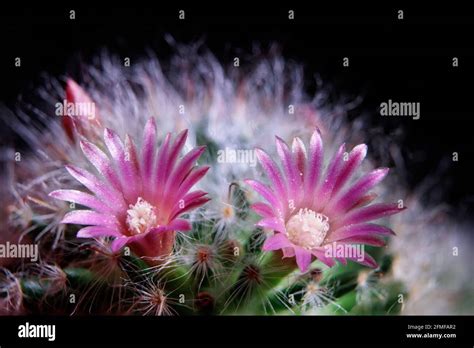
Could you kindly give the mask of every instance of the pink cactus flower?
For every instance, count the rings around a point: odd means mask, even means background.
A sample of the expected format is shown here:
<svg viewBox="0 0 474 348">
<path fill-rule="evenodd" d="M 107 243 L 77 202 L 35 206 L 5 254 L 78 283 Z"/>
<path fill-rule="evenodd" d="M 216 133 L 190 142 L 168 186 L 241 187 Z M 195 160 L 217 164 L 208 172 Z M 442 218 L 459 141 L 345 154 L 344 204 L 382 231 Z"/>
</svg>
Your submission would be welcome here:
<svg viewBox="0 0 474 348">
<path fill-rule="evenodd" d="M 345 246 L 364 245 L 382 246 L 386 242 L 380 237 L 395 234 L 389 228 L 368 222 L 379 218 L 397 213 L 404 209 L 395 204 L 380 203 L 369 205 L 377 196 L 368 192 L 383 179 L 388 172 L 387 168 L 373 170 L 353 183 L 348 183 L 366 155 L 367 147 L 364 143 L 355 147 L 350 153 L 345 155 L 345 144 L 341 146 L 328 165 L 324 176 L 322 175 L 323 155 L 323 143 L 318 130 L 312 134 L 308 153 L 302 140 L 298 137 L 293 140 L 292 149 L 280 138 L 276 137 L 277 151 L 282 164 L 282 171 L 267 153 L 260 149 L 256 149 L 258 159 L 271 182 L 270 187 L 254 179 L 245 181 L 269 203 L 258 202 L 252 205 L 252 209 L 263 218 L 256 225 L 274 231 L 273 235 L 267 238 L 263 246 L 264 251 L 283 250 L 283 257 L 296 257 L 297 265 L 302 272 L 306 271 L 311 263 L 313 256 L 331 268 L 337 259 L 345 265 L 348 259 L 375 268 L 377 262 L 365 252 L 363 258 L 327 251 L 340 245 Z"/>
<path fill-rule="evenodd" d="M 106 128 L 104 132 L 104 141 L 109 153 L 110 157 L 92 143 L 82 140 L 80 144 L 83 152 L 101 175 L 97 176 L 83 169 L 70 165 L 66 167 L 69 173 L 92 193 L 75 190 L 58 190 L 50 193 L 51 197 L 83 205 L 91 210 L 75 210 L 66 214 L 61 223 L 88 225 L 78 231 L 77 238 L 114 237 L 111 247 L 113 252 L 117 252 L 125 245 L 129 245 L 138 256 L 157 259 L 172 252 L 176 231 L 187 231 L 191 229 L 191 222 L 179 216 L 206 203 L 209 199 L 203 191 L 189 191 L 206 173 L 210 167 L 195 166 L 196 161 L 204 151 L 205 147 L 194 148 L 182 158 L 178 159 L 187 137 L 187 131 L 180 132 L 172 142 L 171 134 L 167 134 L 161 146 L 157 147 L 156 124 L 153 118 L 146 123 L 141 153 L 137 153 L 133 140 L 127 135 L 123 144 L 116 132 Z"/>
</svg>

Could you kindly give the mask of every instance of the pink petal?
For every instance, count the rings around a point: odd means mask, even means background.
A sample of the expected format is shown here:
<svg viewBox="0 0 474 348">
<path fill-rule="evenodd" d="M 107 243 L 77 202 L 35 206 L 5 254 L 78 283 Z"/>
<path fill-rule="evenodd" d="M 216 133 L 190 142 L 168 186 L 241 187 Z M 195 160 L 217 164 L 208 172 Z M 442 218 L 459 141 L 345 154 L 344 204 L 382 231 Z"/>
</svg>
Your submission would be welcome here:
<svg viewBox="0 0 474 348">
<path fill-rule="evenodd" d="M 116 238 L 111 244 L 111 249 L 113 253 L 116 253 L 121 250 L 123 246 L 129 242 L 130 238 L 128 237 L 119 237 L 121 238 Z"/>
<path fill-rule="evenodd" d="M 275 195 L 271 190 L 271 189 L 259 181 L 247 179 L 247 180 L 243 181 L 250 186 L 259 194 L 273 207 L 277 210 L 278 217 L 282 217 L 282 218 L 286 215 L 287 209 L 287 205 L 282 203 Z"/>
<path fill-rule="evenodd" d="M 378 197 L 378 195 L 374 193 L 369 193 L 360 198 L 349 210 L 355 209 L 358 208 L 365 206 L 369 204 Z"/>
<path fill-rule="evenodd" d="M 145 187 L 151 187 L 151 177 L 153 169 L 156 141 L 156 124 L 154 118 L 150 118 L 147 122 L 145 126 L 143 143 L 142 148 L 142 171 L 143 183 Z"/>
<path fill-rule="evenodd" d="M 347 259 L 351 260 L 365 266 L 373 268 L 377 268 L 378 267 L 377 263 L 369 254 L 364 252 L 363 260 L 358 260 L 358 258 L 356 257 L 348 257 Z"/>
<path fill-rule="evenodd" d="M 203 205 L 209 201 L 210 201 L 210 198 L 206 197 L 198 197 L 191 200 L 187 200 L 184 204 L 183 208 L 179 208 L 179 205 L 175 206 L 173 210 L 170 215 L 170 219 L 174 219 L 184 213 L 190 211 Z"/>
<path fill-rule="evenodd" d="M 150 229 L 149 233 L 161 233 L 169 231 L 188 231 L 192 229 L 192 227 L 191 223 L 187 220 L 178 218 L 173 220 L 169 223 L 167 225 L 163 225 L 155 228 Z"/>
<path fill-rule="evenodd" d="M 169 153 L 171 134 L 167 133 L 164 140 L 159 149 L 156 161 L 156 165 L 155 169 L 156 177 L 151 187 L 152 195 L 157 197 L 157 199 L 161 199 L 164 191 L 165 181 L 168 175 L 166 174 L 168 164 L 167 164 Z"/>
<path fill-rule="evenodd" d="M 187 220 L 177 218 L 179 219 L 175 219 L 168 224 L 167 227 L 169 231 L 188 231 L 192 229 L 191 223 Z"/>
<path fill-rule="evenodd" d="M 177 185 L 174 189 L 165 193 L 164 199 L 170 202 L 176 202 L 183 198 L 194 185 L 207 173 L 210 168 L 209 166 L 203 166 L 201 167 L 196 167 L 191 170 L 182 182 L 173 184 L 173 185 Z"/>
<path fill-rule="evenodd" d="M 295 161 L 289 148 L 287 144 L 280 138 L 276 136 L 276 143 L 277 151 L 283 165 L 283 169 L 285 174 L 286 180 L 286 184 L 288 195 L 288 200 L 293 200 L 293 204 L 297 204 L 300 200 L 301 186 L 301 177 Z"/>
<path fill-rule="evenodd" d="M 196 169 L 192 168 L 195 164 L 195 163 L 205 150 L 206 148 L 205 146 L 201 146 L 195 148 L 186 154 L 179 162 L 172 174 L 168 177 L 164 194 L 165 196 L 171 192 L 176 191 L 186 177 L 190 175 L 191 170 Z"/>
<path fill-rule="evenodd" d="M 258 214 L 263 217 L 267 218 L 274 217 L 276 216 L 272 208 L 267 204 L 260 202 L 253 204 L 249 207 L 252 209 Z"/>
<path fill-rule="evenodd" d="M 356 182 L 353 186 L 350 187 L 342 197 L 338 199 L 333 203 L 329 209 L 333 208 L 337 212 L 344 212 L 346 211 L 363 197 L 364 194 L 379 183 L 386 176 L 388 172 L 388 168 L 382 168 L 373 171 L 367 174 Z"/>
<path fill-rule="evenodd" d="M 404 210 L 406 208 L 399 208 L 397 204 L 393 203 L 391 204 L 382 203 L 378 204 L 375 204 L 352 211 L 345 216 L 342 220 L 337 222 L 337 226 L 341 226 L 353 224 L 359 224 L 363 222 L 379 219 L 380 218 L 398 213 Z"/>
<path fill-rule="evenodd" d="M 111 228 L 102 226 L 90 226 L 82 228 L 78 231 L 76 236 L 79 238 L 94 238 L 111 236 L 118 237 L 122 237 L 123 235 L 116 229 Z"/>
<path fill-rule="evenodd" d="M 293 140 L 292 145 L 292 152 L 293 152 L 297 167 L 300 175 L 303 181 L 304 181 L 304 175 L 306 168 L 307 155 L 305 146 L 303 142 L 299 137 L 295 137 Z"/>
<path fill-rule="evenodd" d="M 334 231 L 330 233 L 327 239 L 328 242 L 338 241 L 340 239 L 351 238 L 349 237 L 364 235 L 394 235 L 395 233 L 390 229 L 384 226 L 368 223 L 363 224 L 355 224 L 346 226 L 339 228 Z"/>
<path fill-rule="evenodd" d="M 71 165 L 65 167 L 72 176 L 100 198 L 103 202 L 107 202 L 111 208 L 115 211 L 123 211 L 127 209 L 127 206 L 124 201 L 122 195 L 118 194 L 116 191 L 112 191 L 110 187 L 102 182 L 97 178 L 93 175 L 85 170 Z"/>
<path fill-rule="evenodd" d="M 324 263 L 331 267 L 335 264 L 334 259 L 338 260 L 345 264 L 347 262 L 338 256 L 334 257 L 331 255 L 326 256 L 329 249 L 327 248 L 334 248 L 336 243 L 332 243 L 326 245 L 322 248 L 312 250 L 313 254 Z M 353 255 L 356 253 L 349 254 L 344 258 L 370 267 L 376 267 L 376 263 L 371 256 L 364 251 L 362 255 Z M 340 245 L 344 245 L 344 243 L 340 243 Z M 331 250 L 334 252 L 337 252 L 335 250 Z"/>
<path fill-rule="evenodd" d="M 313 255 L 319 260 L 323 263 L 329 267 L 333 267 L 335 264 L 335 263 L 334 259 L 326 256 L 325 254 L 325 250 L 323 249 L 313 249 L 312 252 Z"/>
<path fill-rule="evenodd" d="M 165 174 L 167 176 L 170 174 L 176 163 L 178 157 L 183 148 L 187 138 L 188 132 L 188 130 L 185 130 L 180 133 L 177 136 L 175 141 L 171 147 L 169 152 L 169 156 L 167 162 Z"/>
<path fill-rule="evenodd" d="M 312 255 L 311 252 L 305 249 L 300 247 L 296 247 L 295 250 L 296 261 L 299 268 L 301 272 L 306 272 L 308 269 L 311 262 Z"/>
<path fill-rule="evenodd" d="M 165 147 L 163 144 L 158 157 L 157 166 L 157 174 L 156 185 L 158 189 L 158 195 L 161 199 L 165 190 L 166 183 L 176 165 L 178 157 L 180 153 L 183 148 L 187 138 L 188 131 L 184 130 L 177 136 L 175 142 L 168 148 L 167 144 L 169 140 L 168 135 L 165 141 Z"/>
<path fill-rule="evenodd" d="M 277 250 L 290 247 L 292 246 L 291 242 L 287 239 L 286 235 L 282 233 L 275 233 L 274 235 L 267 238 L 264 243 L 262 249 L 265 251 L 270 251 Z"/>
<path fill-rule="evenodd" d="M 127 162 L 129 162 L 137 176 L 139 176 L 140 170 L 140 166 L 137 152 L 136 147 L 133 140 L 129 135 L 130 134 L 126 134 L 125 137 L 124 143 L 124 147 L 126 155 Z"/>
<path fill-rule="evenodd" d="M 91 143 L 84 140 L 80 140 L 80 145 L 83 152 L 88 159 L 95 167 L 104 177 L 117 191 L 121 192 L 122 190 L 120 182 L 118 177 L 114 169 L 111 164 L 109 159 L 98 147 Z"/>
<path fill-rule="evenodd" d="M 95 210 L 102 213 L 106 213 L 113 214 L 114 210 L 104 203 L 99 200 L 94 196 L 87 193 L 76 190 L 57 190 L 50 193 L 49 196 L 65 201 L 72 202 L 82 205 Z"/>
<path fill-rule="evenodd" d="M 288 202 L 288 196 L 285 181 L 279 169 L 270 156 L 266 154 L 263 150 L 259 149 L 254 150 L 260 163 L 265 171 L 273 186 L 276 194 L 280 197 L 283 202 Z"/>
<path fill-rule="evenodd" d="M 198 199 L 208 194 L 207 193 L 207 192 L 201 190 L 197 190 L 186 194 L 183 198 L 178 201 L 175 206 L 176 207 L 182 206 L 188 204 L 196 199 Z"/>
<path fill-rule="evenodd" d="M 129 202 L 139 195 L 139 189 L 141 185 L 141 180 L 139 175 L 138 168 L 134 162 L 133 164 L 132 153 L 129 151 L 125 152 L 124 146 L 117 134 L 113 131 L 105 127 L 104 134 L 104 141 L 107 147 L 119 170 L 123 190 L 125 197 Z"/>
<path fill-rule="evenodd" d="M 340 239 L 336 242 L 346 244 L 364 244 L 368 245 L 381 247 L 386 245 L 386 242 L 382 239 L 380 237 L 367 235 L 354 235 L 348 238 Z"/>
<path fill-rule="evenodd" d="M 313 132 L 310 142 L 310 145 L 308 163 L 304 177 L 304 181 L 305 201 L 308 203 L 312 203 L 318 183 L 320 178 L 323 159 L 323 145 L 322 140 L 320 134 L 318 130 Z"/>
<path fill-rule="evenodd" d="M 330 198 L 340 172 L 342 166 L 344 162 L 343 157 L 345 150 L 345 144 L 342 144 L 339 148 L 337 152 L 334 156 L 327 168 L 324 181 L 319 189 L 317 194 L 314 198 L 314 203 L 317 210 L 319 210 L 326 205 Z"/>
<path fill-rule="evenodd" d="M 68 224 L 94 225 L 105 226 L 115 228 L 119 225 L 115 217 L 111 215 L 101 214 L 94 211 L 86 210 L 76 210 L 70 212 L 65 215 L 61 223 Z"/>
<path fill-rule="evenodd" d="M 282 232 L 282 233 L 286 232 L 286 229 L 283 223 L 280 219 L 276 218 L 265 218 L 261 220 L 255 225 L 257 226 L 275 231 Z"/>
<path fill-rule="evenodd" d="M 367 147 L 365 144 L 361 144 L 354 147 L 354 148 L 349 155 L 348 160 L 343 162 L 343 167 L 337 179 L 333 190 L 332 195 L 334 195 L 341 189 L 354 173 L 360 165 L 366 156 L 367 152 Z"/>
</svg>

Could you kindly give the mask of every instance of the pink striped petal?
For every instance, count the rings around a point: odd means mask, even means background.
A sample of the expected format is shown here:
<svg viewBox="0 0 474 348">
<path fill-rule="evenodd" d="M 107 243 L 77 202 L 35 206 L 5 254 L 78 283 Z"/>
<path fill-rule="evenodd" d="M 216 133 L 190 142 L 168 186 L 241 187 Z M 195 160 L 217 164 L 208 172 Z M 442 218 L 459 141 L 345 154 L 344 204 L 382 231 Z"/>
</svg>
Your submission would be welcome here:
<svg viewBox="0 0 474 348">
<path fill-rule="evenodd" d="M 178 157 L 182 150 L 185 144 L 187 138 L 188 132 L 188 130 L 183 131 L 177 135 L 175 142 L 173 144 L 170 149 L 166 167 L 165 176 L 166 177 L 171 174 L 171 172 L 173 169 L 177 161 Z"/>
<path fill-rule="evenodd" d="M 100 198 L 101 201 L 106 202 L 115 211 L 123 211 L 127 209 L 127 206 L 121 194 L 119 194 L 111 189 L 110 187 L 102 182 L 97 178 L 93 175 L 87 171 L 77 167 L 71 165 L 67 165 L 66 168 L 69 173 L 72 176 L 81 183 L 88 189 Z"/>
<path fill-rule="evenodd" d="M 116 253 L 122 249 L 122 247 L 128 243 L 130 239 L 130 237 L 119 237 L 121 238 L 116 238 L 111 244 L 111 249 L 113 253 Z"/>
<path fill-rule="evenodd" d="M 261 220 L 255 225 L 257 226 L 279 232 L 284 233 L 286 232 L 286 229 L 282 221 L 282 220 L 275 218 L 265 218 Z"/>
<path fill-rule="evenodd" d="M 192 170 L 195 163 L 205 150 L 206 148 L 205 146 L 201 146 L 195 148 L 186 154 L 179 162 L 171 175 L 167 178 L 166 188 L 164 192 L 164 197 L 170 192 L 176 191 L 186 177 L 189 176 L 191 170 Z"/>
<path fill-rule="evenodd" d="M 128 133 L 125 135 L 124 146 L 126 157 L 126 161 L 129 162 L 137 176 L 139 176 L 140 170 L 140 165 L 136 146 L 133 140 Z"/>
<path fill-rule="evenodd" d="M 349 237 L 364 235 L 394 235 L 395 233 L 390 229 L 386 227 L 376 224 L 367 223 L 363 224 L 349 225 L 337 229 L 329 234 L 327 241 L 330 242 L 336 241 L 340 239 L 351 238 Z"/>
<path fill-rule="evenodd" d="M 267 238 L 264 243 L 262 249 L 265 251 L 270 251 L 282 249 L 290 247 L 292 247 L 292 243 L 288 240 L 285 234 L 281 233 L 275 233 L 274 235 Z"/>
<path fill-rule="evenodd" d="M 278 167 L 268 154 L 266 154 L 263 150 L 256 148 L 255 152 L 259 161 L 273 185 L 275 192 L 278 196 L 282 198 L 281 200 L 288 203 L 288 195 L 284 179 Z"/>
<path fill-rule="evenodd" d="M 194 185 L 207 173 L 210 168 L 209 166 L 204 166 L 200 167 L 196 167 L 192 169 L 184 179 L 178 184 L 177 182 L 173 185 L 177 185 L 172 191 L 168 191 L 164 197 L 165 200 L 169 200 L 173 202 L 178 201 L 183 198 Z"/>
<path fill-rule="evenodd" d="M 332 192 L 336 183 L 336 179 L 338 178 L 341 168 L 344 162 L 343 157 L 345 150 L 345 144 L 342 144 L 339 148 L 337 152 L 332 159 L 328 166 L 325 174 L 325 178 L 320 187 L 317 194 L 314 198 L 314 203 L 317 210 L 323 209 L 321 208 L 324 207 L 331 197 Z"/>
<path fill-rule="evenodd" d="M 340 239 L 336 242 L 342 244 L 364 244 L 368 245 L 381 247 L 386 245 L 386 242 L 382 239 L 380 237 L 367 235 L 354 235 L 348 238 Z"/>
<path fill-rule="evenodd" d="M 364 144 L 360 144 L 355 147 L 351 152 L 347 160 L 343 162 L 343 166 L 334 186 L 333 190 L 332 195 L 335 195 L 346 183 L 354 173 L 360 165 L 366 156 L 367 152 L 367 146 Z"/>
<path fill-rule="evenodd" d="M 65 215 L 61 222 L 65 224 L 70 224 L 91 225 L 106 226 L 114 228 L 118 226 L 118 223 L 115 217 L 111 215 L 101 214 L 94 211 L 86 210 L 76 210 L 70 212 Z"/>
<path fill-rule="evenodd" d="M 276 135 L 276 148 L 282 164 L 286 179 L 286 184 L 288 195 L 288 200 L 293 200 L 293 204 L 297 204 L 300 200 L 301 184 L 301 177 L 295 161 L 289 148 L 287 144 L 280 138 Z"/>
<path fill-rule="evenodd" d="M 118 135 L 113 131 L 111 129 L 105 128 L 104 133 L 104 141 L 120 172 L 120 177 L 125 198 L 130 202 L 140 194 L 138 189 L 141 184 L 141 180 L 139 176 L 138 169 L 132 159 L 132 154 L 124 149 L 124 146 Z"/>
<path fill-rule="evenodd" d="M 76 237 L 81 238 L 94 238 L 111 236 L 114 237 L 122 237 L 123 235 L 116 229 L 111 228 L 102 226 L 90 226 L 82 228 L 78 231 Z"/>
<path fill-rule="evenodd" d="M 379 196 L 375 193 L 369 193 L 360 198 L 349 210 L 351 210 L 365 206 L 369 204 Z"/>
<path fill-rule="evenodd" d="M 170 219 L 174 219 L 182 214 L 183 214 L 194 209 L 199 207 L 211 200 L 210 198 L 206 197 L 200 197 L 189 201 L 185 204 L 183 208 L 175 207 L 171 213 L 170 215 Z"/>
<path fill-rule="evenodd" d="M 155 175 L 156 175 L 155 179 L 151 188 L 152 195 L 157 196 L 157 199 L 161 199 L 165 188 L 165 181 L 167 177 L 167 164 L 169 153 L 170 142 L 171 138 L 171 134 L 167 133 L 164 140 L 159 149 L 156 160 Z"/>
<path fill-rule="evenodd" d="M 158 197 L 162 198 L 165 190 L 167 181 L 169 180 L 172 173 L 176 165 L 178 157 L 183 148 L 187 138 L 188 131 L 184 130 L 177 136 L 174 142 L 167 151 L 163 151 L 163 153 L 159 155 L 157 163 L 157 177 L 156 184 L 158 188 Z M 167 138 L 166 143 L 168 140 L 168 136 Z"/>
<path fill-rule="evenodd" d="M 364 252 L 364 255 L 362 260 L 360 260 L 356 257 L 348 257 L 346 258 L 362 265 L 372 268 L 376 268 L 378 267 L 377 263 L 369 254 Z"/>
<path fill-rule="evenodd" d="M 325 250 L 323 249 L 313 249 L 311 252 L 316 258 L 329 267 L 333 267 L 335 264 L 335 263 L 334 259 L 325 255 Z"/>
<path fill-rule="evenodd" d="M 388 172 L 388 168 L 380 168 L 382 169 L 377 169 L 367 174 L 359 180 L 353 185 L 338 199 L 334 201 L 334 204 L 332 204 L 327 208 L 330 210 L 334 209 L 337 212 L 345 212 L 352 206 L 360 200 L 366 193 L 380 182 L 386 176 Z"/>
<path fill-rule="evenodd" d="M 198 190 L 188 193 L 181 199 L 176 203 L 176 207 L 183 206 L 193 201 L 206 195 L 207 195 L 207 192 L 201 190 Z"/>
<path fill-rule="evenodd" d="M 110 160 L 105 153 L 101 151 L 98 147 L 91 143 L 84 140 L 80 140 L 80 145 L 83 152 L 87 158 L 94 166 L 105 179 L 111 184 L 113 188 L 121 193 L 122 189 L 119 179 L 115 170 L 111 164 Z"/>
<path fill-rule="evenodd" d="M 307 155 L 305 146 L 303 142 L 299 137 L 295 137 L 293 140 L 292 145 L 292 150 L 300 176 L 302 179 L 303 182 L 305 180 L 304 175 L 306 168 Z"/>
<path fill-rule="evenodd" d="M 258 181 L 254 180 L 246 179 L 248 180 L 243 181 L 250 186 L 267 201 L 270 205 L 276 209 L 277 216 L 282 218 L 286 215 L 288 208 L 286 204 L 282 204 L 269 187 Z"/>
<path fill-rule="evenodd" d="M 150 229 L 149 233 L 161 233 L 169 231 L 188 231 L 192 229 L 192 227 L 191 223 L 187 220 L 178 218 L 173 220 L 169 223 L 167 225 L 163 225 L 155 228 Z"/>
<path fill-rule="evenodd" d="M 178 218 L 171 221 L 167 226 L 168 230 L 171 231 L 188 231 L 192 229 L 191 223 L 187 220 Z"/>
<path fill-rule="evenodd" d="M 277 216 L 276 215 L 273 210 L 269 205 L 264 203 L 259 202 L 251 205 L 250 208 L 254 210 L 256 213 L 265 218 L 269 218 Z"/>
<path fill-rule="evenodd" d="M 151 179 L 153 168 L 154 158 L 155 154 L 156 138 L 156 124 L 154 118 L 150 118 L 147 122 L 145 126 L 143 143 L 142 148 L 142 174 L 143 182 L 145 187 L 151 187 Z"/>
<path fill-rule="evenodd" d="M 295 247 L 295 255 L 297 264 L 301 272 L 306 272 L 311 264 L 312 254 L 311 252 L 303 248 L 299 247 Z"/>
<path fill-rule="evenodd" d="M 387 216 L 389 216 L 401 212 L 406 208 L 399 208 L 397 204 L 394 203 L 390 204 L 382 203 L 378 203 L 380 204 L 375 204 L 352 211 L 345 216 L 342 220 L 337 222 L 337 225 L 341 226 L 353 224 L 359 224 L 363 222 L 374 220 Z"/>
<path fill-rule="evenodd" d="M 304 181 L 305 201 L 308 203 L 312 202 L 320 179 L 321 173 L 321 169 L 323 161 L 323 145 L 319 130 L 313 132 L 310 142 L 309 155 L 308 160 L 308 164 L 304 177 Z"/>
<path fill-rule="evenodd" d="M 57 190 L 50 193 L 49 196 L 65 201 L 72 202 L 82 205 L 95 210 L 99 212 L 104 213 L 113 214 L 114 210 L 104 203 L 99 200 L 94 196 L 87 193 L 76 190 Z"/>
</svg>

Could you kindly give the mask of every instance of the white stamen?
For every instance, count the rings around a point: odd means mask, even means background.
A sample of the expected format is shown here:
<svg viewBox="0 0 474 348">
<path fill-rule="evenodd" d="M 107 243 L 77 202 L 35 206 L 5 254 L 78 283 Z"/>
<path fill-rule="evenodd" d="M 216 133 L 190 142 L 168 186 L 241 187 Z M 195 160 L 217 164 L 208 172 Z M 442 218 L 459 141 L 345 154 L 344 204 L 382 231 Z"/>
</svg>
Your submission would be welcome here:
<svg viewBox="0 0 474 348">
<path fill-rule="evenodd" d="M 153 227 L 157 227 L 157 218 L 155 212 L 155 208 L 149 203 L 143 199 L 144 198 L 139 197 L 135 205 L 129 205 L 130 209 L 127 210 L 127 216 L 126 221 L 128 225 L 130 231 L 134 234 L 139 234 L 143 233 L 147 231 Z"/>
<path fill-rule="evenodd" d="M 286 224 L 287 235 L 289 240 L 296 245 L 297 245 L 309 250 L 313 248 L 321 246 L 325 239 L 330 227 L 329 225 L 328 218 L 324 215 L 306 208 L 304 209 L 300 209 L 298 213 L 292 216 Z"/>
</svg>

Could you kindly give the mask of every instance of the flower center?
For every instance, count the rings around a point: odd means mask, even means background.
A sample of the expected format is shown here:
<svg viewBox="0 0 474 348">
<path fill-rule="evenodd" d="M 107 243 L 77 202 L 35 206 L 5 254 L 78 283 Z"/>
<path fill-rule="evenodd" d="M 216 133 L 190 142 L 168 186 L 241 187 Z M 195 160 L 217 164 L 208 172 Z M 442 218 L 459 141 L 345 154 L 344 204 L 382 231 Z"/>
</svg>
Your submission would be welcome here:
<svg viewBox="0 0 474 348">
<path fill-rule="evenodd" d="M 228 220 L 230 220 L 235 216 L 233 207 L 229 205 L 225 205 L 222 212 L 225 219 Z"/>
<path fill-rule="evenodd" d="M 155 208 L 149 203 L 143 199 L 144 198 L 139 197 L 134 205 L 130 205 L 127 211 L 127 216 L 126 221 L 130 231 L 134 234 L 140 234 L 146 232 L 151 228 L 157 226 L 157 218 L 155 212 Z"/>
<path fill-rule="evenodd" d="M 330 227 L 329 224 L 329 219 L 324 215 L 306 208 L 304 209 L 300 209 L 298 213 L 292 216 L 286 224 L 286 228 L 288 239 L 294 244 L 309 250 L 313 248 L 321 246 L 325 238 Z"/>
</svg>

